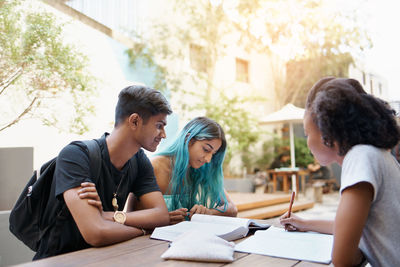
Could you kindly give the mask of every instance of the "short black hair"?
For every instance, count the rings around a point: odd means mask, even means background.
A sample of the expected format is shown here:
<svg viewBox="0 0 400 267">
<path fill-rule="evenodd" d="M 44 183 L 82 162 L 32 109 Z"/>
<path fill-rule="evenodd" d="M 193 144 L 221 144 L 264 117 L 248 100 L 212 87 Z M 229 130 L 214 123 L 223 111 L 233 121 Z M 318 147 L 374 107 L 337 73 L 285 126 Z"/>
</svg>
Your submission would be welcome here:
<svg viewBox="0 0 400 267">
<path fill-rule="evenodd" d="M 161 92 L 146 86 L 138 85 L 133 85 L 125 88 L 119 93 L 118 100 L 115 113 L 115 126 L 119 125 L 122 121 L 132 114 L 137 113 L 143 120 L 145 124 L 149 118 L 156 115 L 163 113 L 168 115 L 172 113 L 171 109 L 168 102 Z"/>
<path fill-rule="evenodd" d="M 339 148 L 339 155 L 345 155 L 354 145 L 361 144 L 369 144 L 380 148 L 391 149 L 400 141 L 400 129 L 395 117 L 396 113 L 389 105 L 388 103 L 370 94 L 366 93 L 358 81 L 354 79 L 329 77 L 325 77 L 318 81 L 311 89 L 308 95 L 306 103 L 306 112 L 310 112 L 313 120 L 321 132 L 324 143 L 329 147 L 333 147 L 333 143 L 337 141 Z"/>
</svg>

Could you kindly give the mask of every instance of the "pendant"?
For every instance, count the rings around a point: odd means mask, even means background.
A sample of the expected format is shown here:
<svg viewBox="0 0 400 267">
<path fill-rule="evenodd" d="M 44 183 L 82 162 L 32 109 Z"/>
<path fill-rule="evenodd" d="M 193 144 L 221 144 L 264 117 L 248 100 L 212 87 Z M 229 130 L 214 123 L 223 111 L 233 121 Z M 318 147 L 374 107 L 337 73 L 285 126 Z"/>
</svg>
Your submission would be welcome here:
<svg viewBox="0 0 400 267">
<path fill-rule="evenodd" d="M 114 207 L 114 211 L 117 211 L 118 209 L 118 205 L 117 200 L 115 194 L 112 200 L 112 206 Z"/>
</svg>

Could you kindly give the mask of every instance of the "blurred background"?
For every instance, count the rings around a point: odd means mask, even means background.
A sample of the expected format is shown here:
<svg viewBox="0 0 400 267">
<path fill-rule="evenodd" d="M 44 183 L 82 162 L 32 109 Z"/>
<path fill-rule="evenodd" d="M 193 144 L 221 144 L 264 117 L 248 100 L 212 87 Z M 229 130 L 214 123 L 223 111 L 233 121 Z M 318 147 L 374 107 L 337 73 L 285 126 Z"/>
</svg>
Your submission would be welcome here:
<svg viewBox="0 0 400 267">
<path fill-rule="evenodd" d="M 207 116 L 216 120 L 224 127 L 228 140 L 228 152 L 226 156 L 224 170 L 226 177 L 243 177 L 257 170 L 265 170 L 280 155 L 289 151 L 289 122 L 263 124 L 266 117 L 290 103 L 303 109 L 308 90 L 321 77 L 331 75 L 358 79 L 367 91 L 389 102 L 396 111 L 400 110 L 399 69 L 399 39 L 394 27 L 399 24 L 399 16 L 395 13 L 399 6 L 398 1 L 344 0 L 210 0 L 194 1 L 168 0 L 100 0 L 96 1 L 80 0 L 4 1 L 0 2 L 1 23 L 0 76 L 0 140 L 1 188 L 8 188 L 3 197 L 7 207 L 16 200 L 15 192 L 19 192 L 34 169 L 58 154 L 62 147 L 74 140 L 98 138 L 106 131 L 111 131 L 114 123 L 114 111 L 119 91 L 127 85 L 145 84 L 163 92 L 171 103 L 174 114 L 168 117 L 167 138 L 161 143 L 159 150 L 194 116 Z M 293 123 L 296 162 L 296 167 L 305 168 L 314 161 L 306 145 L 301 119 Z M 27 175 L 14 175 L 15 168 Z M 5 181 L 12 180 L 9 187 Z M 12 172 L 5 174 L 7 167 Z"/>
<path fill-rule="evenodd" d="M 258 181 L 262 192 L 270 192 L 267 170 L 285 167 L 296 167 L 310 176 L 315 170 L 315 177 L 326 174 L 310 153 L 307 147 L 302 125 L 302 114 L 308 89 L 324 75 L 356 78 L 367 92 L 386 100 L 399 114 L 400 108 L 399 74 L 400 70 L 400 39 L 396 27 L 400 25 L 399 2 L 395 0 L 202 0 L 195 1 L 174 0 L 0 0 L 0 238 L 0 266 L 30 261 L 33 254 L 8 232 L 8 214 L 34 170 L 53 157 L 70 141 L 97 138 L 105 132 L 113 131 L 114 111 L 119 91 L 128 85 L 144 84 L 163 92 L 170 102 L 174 113 L 168 117 L 167 136 L 158 149 L 162 149 L 189 120 L 197 116 L 208 116 L 221 124 L 227 136 L 228 150 L 224 164 L 225 186 L 253 192 Z M 329 166 L 329 180 L 316 187 L 314 197 L 320 203 L 319 193 L 336 189 L 340 184 L 340 166 Z M 291 103 L 296 113 L 282 114 Z M 399 146 L 392 153 L 399 159 Z M 336 195 L 332 207 L 336 207 L 337 199 Z M 284 210 L 288 200 L 283 198 Z M 295 165 L 290 156 L 294 152 Z M 305 180 L 301 179 L 303 193 Z M 309 201 L 307 208 L 315 204 Z"/>
</svg>

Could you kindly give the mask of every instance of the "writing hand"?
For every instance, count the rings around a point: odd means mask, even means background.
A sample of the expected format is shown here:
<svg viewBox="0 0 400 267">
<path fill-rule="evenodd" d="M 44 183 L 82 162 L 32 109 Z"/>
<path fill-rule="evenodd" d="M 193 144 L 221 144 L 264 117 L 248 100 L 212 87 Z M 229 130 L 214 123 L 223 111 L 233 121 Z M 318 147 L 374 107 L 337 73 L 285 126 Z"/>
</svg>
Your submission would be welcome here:
<svg viewBox="0 0 400 267">
<path fill-rule="evenodd" d="M 175 224 L 180 222 L 185 221 L 185 216 L 186 218 L 188 209 L 184 208 L 182 208 L 172 211 L 169 212 L 170 220 L 170 224 Z"/>
<path fill-rule="evenodd" d="M 289 218 L 288 216 L 288 212 L 287 212 L 284 214 L 279 218 L 280 224 L 284 226 L 286 230 L 291 231 L 307 231 L 306 228 L 307 223 L 306 220 L 303 219 L 296 215 L 292 213 L 291 214 Z"/>
</svg>

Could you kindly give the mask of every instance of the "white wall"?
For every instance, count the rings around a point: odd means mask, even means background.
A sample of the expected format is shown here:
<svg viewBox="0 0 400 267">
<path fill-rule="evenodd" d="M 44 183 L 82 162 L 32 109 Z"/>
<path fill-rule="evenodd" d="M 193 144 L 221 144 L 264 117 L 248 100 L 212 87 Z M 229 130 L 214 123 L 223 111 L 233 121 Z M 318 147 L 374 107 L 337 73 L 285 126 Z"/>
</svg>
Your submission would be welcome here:
<svg viewBox="0 0 400 267">
<path fill-rule="evenodd" d="M 0 132 L 0 147 L 34 147 L 34 168 L 38 168 L 49 159 L 57 155 L 58 153 L 65 145 L 74 140 L 80 140 L 100 137 L 106 131 L 111 131 L 113 127 L 114 115 L 114 111 L 119 91 L 134 82 L 126 80 L 118 60 L 113 42 L 109 37 L 69 17 L 41 2 L 37 1 L 36 3 L 39 7 L 54 13 L 59 18 L 59 22 L 68 22 L 65 28 L 66 41 L 74 44 L 82 53 L 86 54 L 89 60 L 89 70 L 97 79 L 97 94 L 93 95 L 91 100 L 95 107 L 95 114 L 88 119 L 90 131 L 81 136 L 77 135 L 60 132 L 55 128 L 42 125 L 40 121 L 36 119 L 29 119 L 23 120 L 17 124 Z M 59 117 L 61 121 L 63 117 L 68 118 L 68 111 L 70 107 L 65 107 L 65 112 L 60 112 Z M 61 107 L 64 103 L 62 98 L 58 103 Z"/>
</svg>

